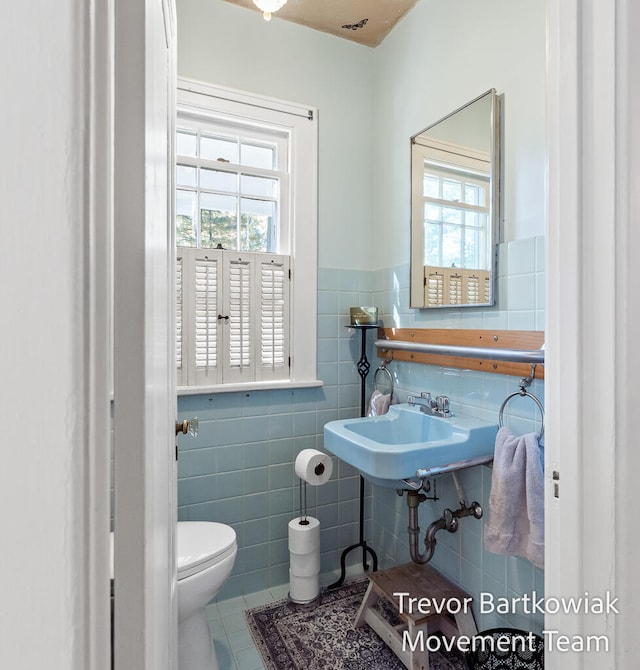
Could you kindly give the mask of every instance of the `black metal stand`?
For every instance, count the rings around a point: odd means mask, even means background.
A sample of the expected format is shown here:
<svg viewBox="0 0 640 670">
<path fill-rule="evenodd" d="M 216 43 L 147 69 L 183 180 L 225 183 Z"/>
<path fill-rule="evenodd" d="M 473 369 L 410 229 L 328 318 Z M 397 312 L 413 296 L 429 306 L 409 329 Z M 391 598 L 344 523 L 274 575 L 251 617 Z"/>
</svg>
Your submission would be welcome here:
<svg viewBox="0 0 640 670">
<path fill-rule="evenodd" d="M 330 589 L 339 587 L 344 581 L 346 574 L 346 557 L 353 549 L 362 548 L 362 564 L 365 571 L 369 571 L 369 566 L 367 562 L 367 552 L 370 554 L 373 562 L 373 571 L 377 571 L 377 555 L 364 539 L 364 479 L 360 474 L 359 509 L 359 539 L 358 543 L 351 545 L 342 552 L 341 559 L 341 574 L 338 580 L 327 587 Z M 375 323 L 370 325 L 353 325 L 348 327 L 361 331 L 361 356 L 356 365 L 358 373 L 361 379 L 361 391 L 360 416 L 364 417 L 366 413 L 366 399 L 365 395 L 366 387 L 366 378 L 370 370 L 370 364 L 366 355 L 366 335 L 367 331 L 374 328 L 379 328 Z"/>
</svg>

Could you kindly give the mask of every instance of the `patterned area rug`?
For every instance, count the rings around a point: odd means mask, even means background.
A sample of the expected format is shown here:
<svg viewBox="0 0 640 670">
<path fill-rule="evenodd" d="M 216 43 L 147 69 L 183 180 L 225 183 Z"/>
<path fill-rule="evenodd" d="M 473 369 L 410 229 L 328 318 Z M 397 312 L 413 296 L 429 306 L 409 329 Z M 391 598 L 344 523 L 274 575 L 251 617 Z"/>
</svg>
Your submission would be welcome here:
<svg viewBox="0 0 640 670">
<path fill-rule="evenodd" d="M 368 584 L 367 579 L 344 583 L 340 588 L 322 591 L 319 600 L 309 605 L 297 605 L 286 600 L 248 610 L 244 613 L 256 645 L 268 670 L 406 670 L 404 666 L 376 633 L 367 626 L 354 630 L 352 625 Z M 464 663 L 457 655 L 434 652 L 430 654 L 430 670 L 464 670 Z M 381 600 L 381 614 L 395 625 L 399 622 L 394 611 Z"/>
</svg>

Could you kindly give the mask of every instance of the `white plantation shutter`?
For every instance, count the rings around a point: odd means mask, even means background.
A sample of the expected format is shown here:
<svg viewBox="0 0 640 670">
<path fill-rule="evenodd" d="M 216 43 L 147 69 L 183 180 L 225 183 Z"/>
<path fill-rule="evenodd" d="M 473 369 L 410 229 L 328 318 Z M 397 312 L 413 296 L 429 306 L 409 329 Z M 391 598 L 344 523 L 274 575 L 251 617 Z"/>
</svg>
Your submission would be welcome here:
<svg viewBox="0 0 640 670">
<path fill-rule="evenodd" d="M 221 381 L 221 367 L 218 360 L 218 354 L 220 347 L 218 317 L 221 298 L 219 288 L 219 277 L 221 261 L 218 251 L 178 246 L 176 264 L 176 356 L 177 382 L 179 386 L 214 385 Z"/>
<path fill-rule="evenodd" d="M 193 281 L 192 296 L 193 311 L 191 317 L 191 322 L 193 330 L 191 355 L 194 368 L 192 377 L 196 385 L 209 384 L 220 383 L 219 347 L 219 331 L 220 297 L 219 286 L 220 264 L 219 254 L 205 250 L 194 250 L 191 272 L 191 277 Z"/>
<path fill-rule="evenodd" d="M 234 382 L 251 381 L 255 379 L 254 365 L 255 357 L 252 348 L 253 343 L 256 338 L 252 326 L 252 311 L 255 298 L 255 282 L 253 278 L 253 267 L 255 260 L 255 254 L 251 253 L 243 254 L 236 252 L 226 252 L 224 261 L 226 293 L 225 301 L 226 313 L 230 317 L 225 325 L 227 331 L 225 339 L 225 382 Z"/>
<path fill-rule="evenodd" d="M 289 313 L 290 279 L 289 275 L 290 259 L 284 255 L 180 247 L 178 251 L 177 273 L 176 278 L 178 302 L 176 312 L 176 342 L 178 381 L 181 386 L 210 386 L 222 384 L 289 379 L 290 333 Z"/>
<path fill-rule="evenodd" d="M 262 380 L 271 379 L 280 379 L 288 377 L 289 359 L 289 258 L 285 256 L 272 256 L 268 258 L 262 257 L 257 264 L 258 282 L 260 298 L 259 326 L 260 330 L 260 362 L 257 372 L 258 378 Z"/>
</svg>

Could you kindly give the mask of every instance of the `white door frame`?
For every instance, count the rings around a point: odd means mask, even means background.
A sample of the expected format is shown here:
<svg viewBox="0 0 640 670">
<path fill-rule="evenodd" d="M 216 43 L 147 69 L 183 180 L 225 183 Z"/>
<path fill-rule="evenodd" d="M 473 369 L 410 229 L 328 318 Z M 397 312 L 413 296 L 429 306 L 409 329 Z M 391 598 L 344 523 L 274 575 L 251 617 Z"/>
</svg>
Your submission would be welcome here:
<svg viewBox="0 0 640 670">
<path fill-rule="evenodd" d="M 634 595 L 640 581 L 634 568 L 639 542 L 633 504 L 637 498 L 637 474 L 640 463 L 640 450 L 635 446 L 640 427 L 636 387 L 640 370 L 640 354 L 634 336 L 640 329 L 640 302 L 634 293 L 637 286 L 635 260 L 640 250 L 639 204 L 640 154 L 639 133 L 633 122 L 640 113 L 640 85 L 637 74 L 640 63 L 640 50 L 635 40 L 640 27 L 640 9 L 636 0 L 548 0 L 549 46 L 548 97 L 549 212 L 547 238 L 547 322 L 545 404 L 549 408 L 546 447 L 546 549 L 545 590 L 547 598 L 580 597 L 586 592 L 595 597 L 620 596 L 620 613 L 546 616 L 545 627 L 585 643 L 589 636 L 603 635 L 609 643 L 609 652 L 590 653 L 552 652 L 547 654 L 547 667 L 561 670 L 632 667 L 640 608 Z"/>
<path fill-rule="evenodd" d="M 173 230 L 173 144 L 175 105 L 175 8 L 172 0 L 114 0 L 114 410 L 115 559 L 114 564 L 114 670 L 167 670 L 177 666 L 177 609 L 174 542 L 176 515 L 175 419 L 176 411 L 174 327 L 175 240 Z"/>
<path fill-rule="evenodd" d="M 110 668 L 110 562 L 109 532 L 111 471 L 111 438 L 112 432 L 110 406 L 113 387 L 112 353 L 113 349 L 112 332 L 113 184 L 113 9 L 110 3 L 96 3 L 86 8 L 88 80 L 86 84 L 88 93 L 85 103 L 88 119 L 86 171 L 87 231 L 85 266 L 86 280 L 85 307 L 88 317 L 86 350 L 88 354 L 87 396 L 85 400 L 90 415 L 87 425 L 88 454 L 85 477 L 85 530 L 88 547 L 85 554 L 87 577 L 86 610 L 80 613 L 85 626 L 84 653 L 73 667 L 106 670 Z"/>
<path fill-rule="evenodd" d="M 546 403 L 550 410 L 547 425 L 547 514 L 546 597 L 579 596 L 586 591 L 595 596 L 620 595 L 622 615 L 547 616 L 545 627 L 578 637 L 604 633 L 611 643 L 609 654 L 552 653 L 547 656 L 547 668 L 630 668 L 640 611 L 639 599 L 623 597 L 636 591 L 640 580 L 633 565 L 640 543 L 633 505 L 637 496 L 636 474 L 640 469 L 640 452 L 635 443 L 640 427 L 636 387 L 640 365 L 634 333 L 640 331 L 640 301 L 635 298 L 634 259 L 640 257 L 640 210 L 637 194 L 640 171 L 640 132 L 631 121 L 640 117 L 640 87 L 633 75 L 640 64 L 640 48 L 633 38 L 640 30 L 640 8 L 631 0 L 548 0 L 549 42 L 548 102 L 549 118 L 549 178 Z M 168 481 L 152 467 L 154 452 L 142 418 L 158 419 L 145 401 L 148 392 L 137 384 L 134 405 L 125 409 L 127 426 L 117 429 L 117 442 L 121 437 L 133 448 L 121 451 L 133 469 L 116 468 L 119 485 L 149 489 L 141 498 L 132 490 L 117 519 L 127 545 L 116 550 L 116 571 L 121 564 L 121 600 L 131 599 L 134 608 L 120 619 L 142 617 L 125 646 L 144 656 L 140 665 L 128 658 L 129 667 L 167 667 L 156 658 L 166 650 L 151 649 L 157 642 L 158 627 L 170 632 L 171 620 L 155 621 L 141 585 L 154 586 L 153 577 L 170 571 L 166 531 L 169 513 L 154 537 L 146 505 Z M 127 109 L 140 109 L 141 64 L 146 61 L 140 38 L 115 55 L 139 73 Z M 144 286 L 144 278 L 116 238 L 116 268 Z M 116 361 L 116 376 L 130 373 L 127 365 L 140 366 L 136 351 Z M 117 7 L 134 4 L 133 29 L 140 29 L 141 3 L 117 0 Z M 166 398 L 152 406 L 167 412 L 162 429 L 170 431 L 173 420 Z M 149 249 L 137 230 L 135 244 L 139 261 Z M 158 602 L 172 602 L 171 584 L 161 593 L 151 590 Z M 144 312 L 139 294 L 129 310 L 132 316 Z M 144 319 L 134 319 L 137 336 L 143 331 Z M 156 556 L 158 538 L 164 549 Z M 144 444 L 146 449 L 136 451 L 135 444 Z"/>
</svg>

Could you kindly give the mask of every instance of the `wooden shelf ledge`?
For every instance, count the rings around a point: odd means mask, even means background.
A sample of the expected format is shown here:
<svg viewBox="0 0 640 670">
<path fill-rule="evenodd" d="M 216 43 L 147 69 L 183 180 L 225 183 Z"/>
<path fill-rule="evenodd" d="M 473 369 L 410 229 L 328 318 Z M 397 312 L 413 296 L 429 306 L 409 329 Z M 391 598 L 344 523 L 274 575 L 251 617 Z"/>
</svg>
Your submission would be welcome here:
<svg viewBox="0 0 640 670">
<path fill-rule="evenodd" d="M 544 331 L 536 331 L 462 329 L 402 328 L 382 328 L 377 331 L 379 339 L 393 340 L 414 343 L 465 347 L 472 348 L 511 350 L 527 352 L 540 349 L 544 342 Z M 524 377 L 531 374 L 531 364 L 499 360 L 492 360 L 489 351 L 486 358 L 478 357 L 457 356 L 446 354 L 393 350 L 384 351 L 384 347 L 378 347 L 377 354 L 379 358 L 435 365 L 439 366 Z M 535 378 L 544 379 L 544 365 L 537 364 L 535 370 Z"/>
</svg>

